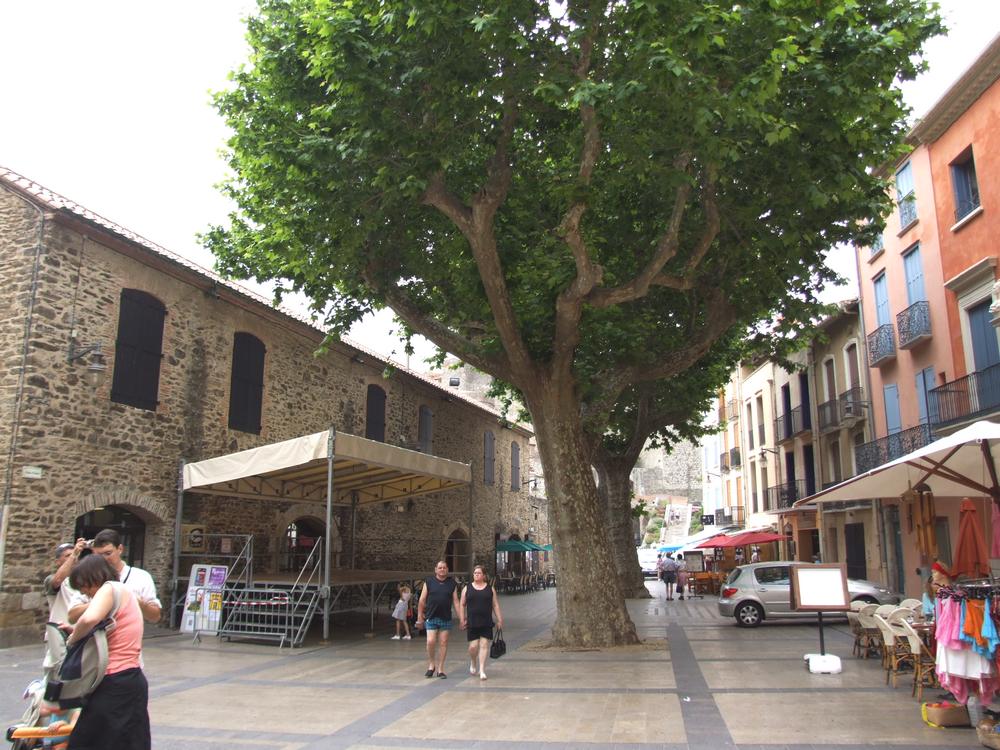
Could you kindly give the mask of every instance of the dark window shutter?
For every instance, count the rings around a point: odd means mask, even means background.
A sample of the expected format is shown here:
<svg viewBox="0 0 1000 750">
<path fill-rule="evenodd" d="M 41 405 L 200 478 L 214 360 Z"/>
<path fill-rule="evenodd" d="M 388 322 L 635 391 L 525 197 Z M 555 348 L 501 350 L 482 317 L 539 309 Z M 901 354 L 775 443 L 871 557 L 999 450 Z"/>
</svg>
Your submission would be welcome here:
<svg viewBox="0 0 1000 750">
<path fill-rule="evenodd" d="M 433 413 L 427 405 L 421 405 L 418 411 L 418 442 L 420 451 L 429 454 L 433 453 Z"/>
<path fill-rule="evenodd" d="M 229 425 L 232 429 L 259 434 L 261 429 L 265 350 L 264 343 L 251 334 L 237 331 L 234 335 L 229 412 Z"/>
<path fill-rule="evenodd" d="M 111 395 L 113 401 L 154 411 L 158 404 L 158 389 L 162 351 L 164 321 L 167 309 L 158 299 L 143 291 L 131 289 L 123 289 L 121 295 Z"/>
<path fill-rule="evenodd" d="M 518 442 L 511 442 L 511 490 L 516 491 L 520 490 L 520 450 Z"/>
<path fill-rule="evenodd" d="M 385 441 L 385 413 L 386 395 L 384 390 L 376 385 L 369 385 L 367 390 L 366 411 L 366 438 L 383 442 Z"/>
<path fill-rule="evenodd" d="M 489 485 L 494 485 L 494 475 L 495 453 L 494 436 L 491 431 L 484 432 L 484 484 Z"/>
</svg>

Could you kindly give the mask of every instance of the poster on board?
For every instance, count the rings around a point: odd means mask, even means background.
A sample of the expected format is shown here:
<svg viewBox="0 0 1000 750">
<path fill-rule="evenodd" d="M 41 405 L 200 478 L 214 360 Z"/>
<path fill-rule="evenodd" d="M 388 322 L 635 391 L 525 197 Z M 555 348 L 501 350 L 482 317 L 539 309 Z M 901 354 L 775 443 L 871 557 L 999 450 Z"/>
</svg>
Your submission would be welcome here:
<svg viewBox="0 0 1000 750">
<path fill-rule="evenodd" d="M 842 563 L 826 563 L 828 564 L 796 565 L 791 566 L 791 607 L 793 611 L 809 611 L 822 612 L 845 611 L 850 609 L 850 600 L 847 585 L 846 565 Z"/>
<path fill-rule="evenodd" d="M 223 591 L 228 574 L 228 567 L 223 565 L 197 564 L 192 566 L 182 619 L 180 631 L 186 633 L 217 633 L 221 622 Z"/>
</svg>

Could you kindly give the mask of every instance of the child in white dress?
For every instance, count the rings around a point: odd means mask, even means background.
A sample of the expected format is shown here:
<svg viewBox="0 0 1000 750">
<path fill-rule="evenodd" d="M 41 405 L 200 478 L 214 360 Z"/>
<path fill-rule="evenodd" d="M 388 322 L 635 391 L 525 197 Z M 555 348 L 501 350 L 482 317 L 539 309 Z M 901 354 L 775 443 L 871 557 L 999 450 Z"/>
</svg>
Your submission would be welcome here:
<svg viewBox="0 0 1000 750">
<path fill-rule="evenodd" d="M 412 595 L 410 588 L 404 585 L 399 588 L 400 597 L 393 610 L 392 617 L 395 621 L 396 633 L 392 636 L 391 640 L 410 640 L 411 636 L 407 617 L 409 605 Z M 401 637 L 401 625 L 405 630 L 405 635 Z"/>
</svg>

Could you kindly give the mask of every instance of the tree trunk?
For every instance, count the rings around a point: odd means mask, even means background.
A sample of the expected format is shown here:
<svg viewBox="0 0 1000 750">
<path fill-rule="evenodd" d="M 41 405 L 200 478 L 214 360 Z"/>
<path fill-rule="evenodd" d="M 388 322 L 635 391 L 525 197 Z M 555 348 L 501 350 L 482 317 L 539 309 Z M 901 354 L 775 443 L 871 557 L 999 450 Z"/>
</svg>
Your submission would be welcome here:
<svg viewBox="0 0 1000 750">
<path fill-rule="evenodd" d="M 532 418 L 545 477 L 557 575 L 557 617 L 552 629 L 554 643 L 564 646 L 603 647 L 639 643 L 635 628 L 628 614 L 620 580 L 616 570 L 609 537 L 605 510 L 599 499 L 579 418 L 579 406 L 567 387 L 549 382 L 525 395 Z"/>
<path fill-rule="evenodd" d="M 631 494 L 630 473 L 632 464 L 626 459 L 603 462 L 595 462 L 595 468 L 598 474 L 598 493 L 605 510 L 615 565 L 625 598 L 651 598 L 650 594 L 644 583 L 644 577 L 638 561 L 633 529 L 634 521 L 631 510 Z"/>
</svg>

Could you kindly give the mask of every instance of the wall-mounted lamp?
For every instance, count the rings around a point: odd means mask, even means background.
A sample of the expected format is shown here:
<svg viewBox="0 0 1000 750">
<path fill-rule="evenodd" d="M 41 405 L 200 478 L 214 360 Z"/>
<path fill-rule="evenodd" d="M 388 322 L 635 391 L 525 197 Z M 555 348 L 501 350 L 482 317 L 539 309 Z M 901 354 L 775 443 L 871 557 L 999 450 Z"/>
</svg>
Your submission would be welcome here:
<svg viewBox="0 0 1000 750">
<path fill-rule="evenodd" d="M 780 456 L 780 453 L 776 450 L 761 446 L 759 456 L 759 462 L 762 466 L 766 465 L 767 461 L 766 454 L 771 453 L 777 456 Z"/>
<path fill-rule="evenodd" d="M 415 504 L 414 499 L 409 499 L 404 502 L 402 501 L 396 503 L 395 508 L 396 511 L 401 513 L 410 511 L 414 508 Z"/>
<path fill-rule="evenodd" d="M 70 339 L 70 344 L 67 359 L 69 363 L 87 358 L 86 380 L 93 388 L 97 388 L 102 383 L 107 367 L 100 342 L 95 342 L 83 347 L 77 348 L 75 337 Z"/>
<path fill-rule="evenodd" d="M 362 364 L 365 362 L 362 358 L 359 353 L 356 353 L 351 356 L 350 361 L 358 364 Z"/>
</svg>

